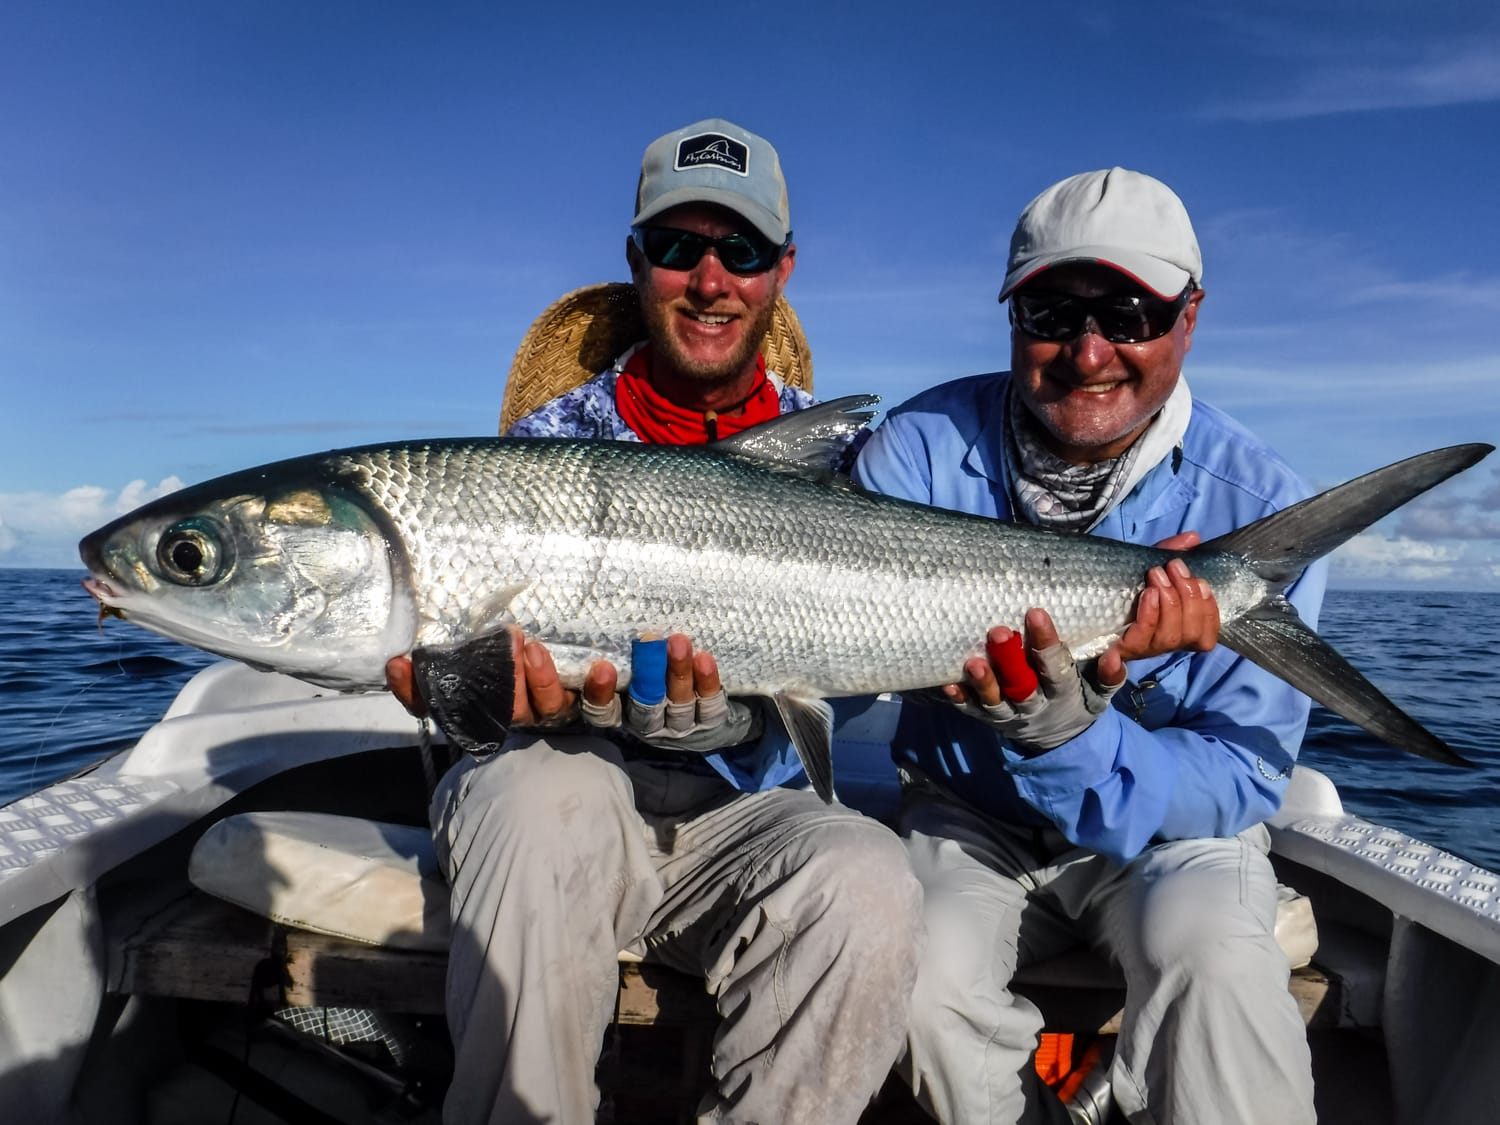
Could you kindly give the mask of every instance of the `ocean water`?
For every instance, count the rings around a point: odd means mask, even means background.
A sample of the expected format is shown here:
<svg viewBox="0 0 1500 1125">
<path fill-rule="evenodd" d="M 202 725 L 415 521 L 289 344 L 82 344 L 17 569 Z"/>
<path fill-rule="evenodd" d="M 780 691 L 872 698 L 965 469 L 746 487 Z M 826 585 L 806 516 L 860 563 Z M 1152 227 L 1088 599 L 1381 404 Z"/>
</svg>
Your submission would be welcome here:
<svg viewBox="0 0 1500 1125">
<path fill-rule="evenodd" d="M 1334 779 L 1346 808 L 1500 872 L 1500 741 L 1493 735 L 1500 722 L 1500 680 L 1492 671 L 1500 662 L 1500 595 L 1333 591 L 1326 598 L 1320 632 L 1376 684 L 1478 766 L 1466 771 L 1423 760 L 1383 745 L 1331 713 L 1315 708 L 1301 759 Z M 82 571 L 0 570 L 0 805 L 78 771 L 132 744 L 161 715 L 183 683 L 216 658 L 113 619 L 99 623 L 95 603 L 79 586 Z"/>
<path fill-rule="evenodd" d="M 159 718 L 184 683 L 217 658 L 115 619 L 99 622 L 96 602 L 81 588 L 82 570 L 0 569 L 0 805 L 61 778 L 68 777 L 132 744 Z"/>
</svg>

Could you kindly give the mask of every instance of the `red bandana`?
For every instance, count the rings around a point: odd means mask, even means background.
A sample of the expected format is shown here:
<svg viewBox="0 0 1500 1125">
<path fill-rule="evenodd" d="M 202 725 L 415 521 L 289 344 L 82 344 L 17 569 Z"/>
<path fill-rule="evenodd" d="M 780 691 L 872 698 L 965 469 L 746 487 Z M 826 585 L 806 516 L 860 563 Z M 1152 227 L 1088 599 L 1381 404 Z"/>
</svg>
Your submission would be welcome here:
<svg viewBox="0 0 1500 1125">
<path fill-rule="evenodd" d="M 644 442 L 658 444 L 701 444 L 721 439 L 780 415 L 779 392 L 766 374 L 764 358 L 757 352 L 754 388 L 746 399 L 721 411 L 688 410 L 671 403 L 653 388 L 649 380 L 651 346 L 647 344 L 630 356 L 617 378 L 615 394 L 617 408 L 623 420 Z"/>
</svg>

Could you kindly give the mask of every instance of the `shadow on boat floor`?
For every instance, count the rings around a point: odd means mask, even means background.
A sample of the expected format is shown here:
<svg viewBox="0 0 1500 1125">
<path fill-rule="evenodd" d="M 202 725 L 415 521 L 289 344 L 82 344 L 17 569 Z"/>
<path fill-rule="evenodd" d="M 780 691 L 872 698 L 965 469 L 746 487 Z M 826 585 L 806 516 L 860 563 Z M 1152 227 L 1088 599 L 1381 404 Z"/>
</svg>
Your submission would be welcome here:
<svg viewBox="0 0 1500 1125">
<path fill-rule="evenodd" d="M 440 1101 L 452 1061 L 442 1020 L 409 1018 L 362 1031 L 366 1039 L 333 1047 L 319 1031 L 320 1009 L 299 1009 L 303 1031 L 274 1018 L 249 1022 L 244 1007 L 187 1001 L 176 1006 L 177 1050 L 141 1095 L 141 1121 L 154 1125 L 438 1125 Z M 600 1063 L 601 1125 L 690 1122 L 707 1068 L 709 1045 L 693 1028 L 620 1026 L 612 1028 Z M 1319 1118 L 1322 1125 L 1391 1125 L 1381 1042 L 1346 1031 L 1311 1032 Z M 894 1075 L 861 1120 L 860 1125 L 924 1125 L 930 1120 Z M 120 1105 L 105 1098 L 89 1098 L 77 1123 L 118 1122 Z M 1107 1125 L 1125 1125 L 1117 1115 Z"/>
</svg>

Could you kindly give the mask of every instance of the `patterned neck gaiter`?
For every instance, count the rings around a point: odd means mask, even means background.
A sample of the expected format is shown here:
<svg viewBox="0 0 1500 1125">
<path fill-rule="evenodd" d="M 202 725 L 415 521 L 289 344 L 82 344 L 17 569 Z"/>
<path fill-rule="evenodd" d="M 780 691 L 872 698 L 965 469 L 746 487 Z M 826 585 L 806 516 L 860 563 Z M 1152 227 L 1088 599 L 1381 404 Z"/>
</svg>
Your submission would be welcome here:
<svg viewBox="0 0 1500 1125">
<path fill-rule="evenodd" d="M 1008 400 L 1005 449 L 1017 511 L 1033 524 L 1052 529 L 1083 532 L 1093 527 L 1119 496 L 1140 447 L 1139 441 L 1117 458 L 1081 465 L 1074 464 L 1047 450 L 1040 428 L 1012 385 Z"/>
</svg>

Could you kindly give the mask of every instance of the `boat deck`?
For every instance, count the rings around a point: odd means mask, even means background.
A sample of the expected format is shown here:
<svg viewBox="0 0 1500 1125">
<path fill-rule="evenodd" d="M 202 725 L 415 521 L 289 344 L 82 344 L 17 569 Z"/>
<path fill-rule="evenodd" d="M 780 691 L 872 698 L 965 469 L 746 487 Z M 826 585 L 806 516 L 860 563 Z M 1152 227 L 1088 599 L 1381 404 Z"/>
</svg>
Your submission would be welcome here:
<svg viewBox="0 0 1500 1125">
<path fill-rule="evenodd" d="M 186 887 L 176 895 L 115 918 L 109 942 L 108 991 L 121 996 L 168 998 L 249 1008 L 267 1013 L 288 1007 L 356 1008 L 411 1015 L 442 1014 L 446 957 L 439 953 L 377 947 L 281 925 Z M 649 1104 L 689 1112 L 707 1072 L 707 1048 L 718 1016 L 700 981 L 660 966 L 623 962 L 610 1065 L 620 1068 L 629 1057 L 629 1078 L 612 1096 L 628 1096 L 637 1113 Z M 1016 989 L 1041 1007 L 1049 1029 L 1073 1032 L 1083 1042 L 1118 1033 L 1123 990 L 1102 962 L 1081 951 L 1022 973 Z M 1361 1080 L 1325 1098 L 1344 1107 L 1357 1095 L 1370 1102 L 1370 1062 L 1384 1066 L 1379 1040 L 1354 1039 L 1338 1031 L 1344 1020 L 1345 1000 L 1341 979 L 1311 964 L 1294 972 L 1289 986 L 1321 1055 L 1336 1051 L 1339 1058 L 1369 1055 L 1360 1066 Z M 898 1083 L 883 1093 L 864 1120 L 892 1123 L 927 1120 Z M 1347 1118 L 1331 1104 L 1324 1122 L 1380 1122 L 1369 1108 Z M 648 1066 L 634 1055 L 660 1056 L 664 1052 L 678 1063 L 664 1070 L 660 1057 Z M 1340 1064 L 1329 1068 L 1324 1084 L 1350 1071 Z"/>
</svg>

